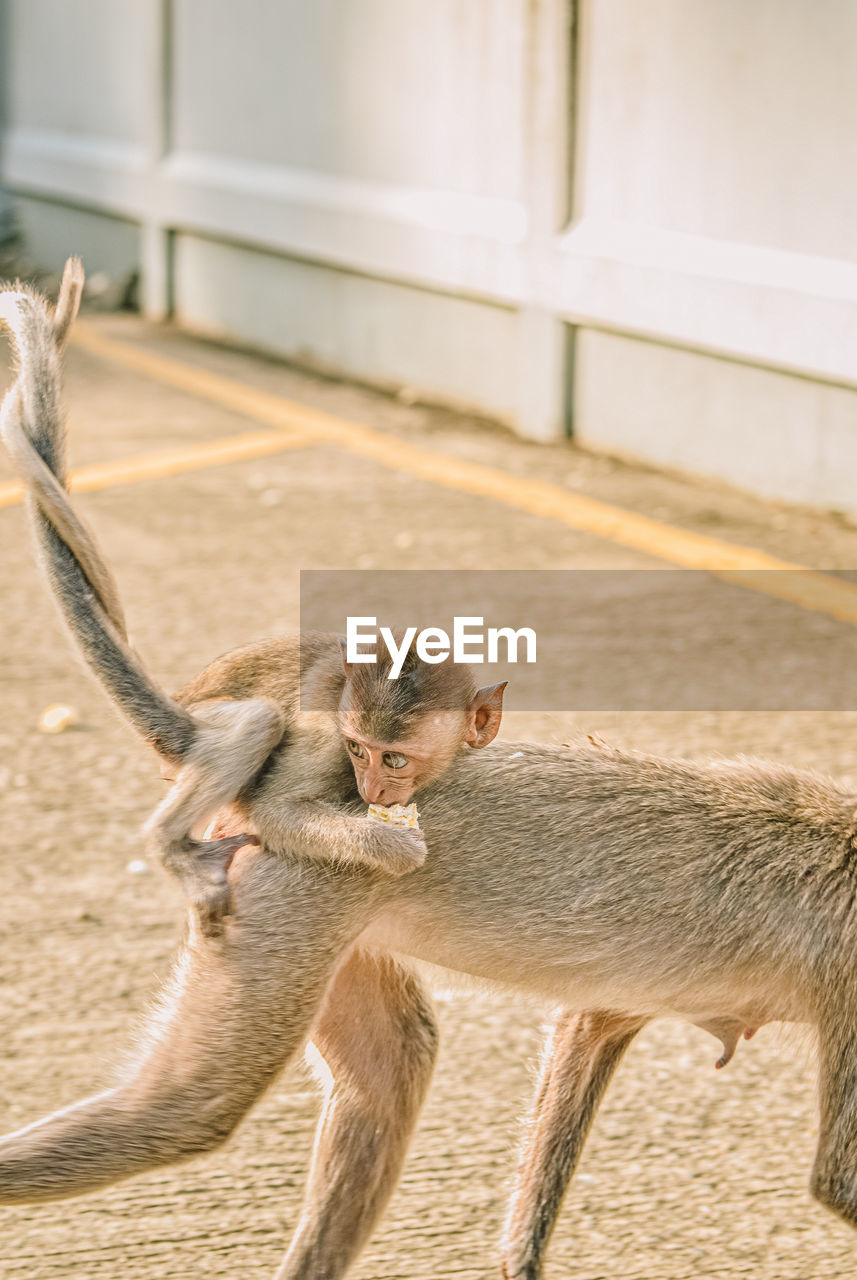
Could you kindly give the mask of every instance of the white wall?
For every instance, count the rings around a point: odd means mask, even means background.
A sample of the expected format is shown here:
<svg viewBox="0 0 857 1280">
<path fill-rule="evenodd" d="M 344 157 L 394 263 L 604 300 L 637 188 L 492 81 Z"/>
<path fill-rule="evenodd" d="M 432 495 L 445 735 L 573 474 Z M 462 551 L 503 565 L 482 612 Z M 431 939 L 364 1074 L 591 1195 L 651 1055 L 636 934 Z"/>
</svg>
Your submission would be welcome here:
<svg viewBox="0 0 857 1280">
<path fill-rule="evenodd" d="M 857 116 L 857 6 L 843 0 L 669 0 L 592 0 L 587 9 L 582 40 L 586 81 L 579 159 L 579 211 L 588 215 L 808 255 L 857 260 L 857 151 L 848 134 Z"/>
<path fill-rule="evenodd" d="M 565 431 L 570 379 L 575 434 L 586 443 L 728 478 L 769 493 L 857 508 L 851 443 L 857 432 L 857 79 L 857 7 L 849 0 L 580 0 L 573 41 L 571 0 L 265 0 L 75 0 L 6 0 L 8 79 L 1 167 L 34 245 L 58 257 L 79 246 L 101 266 L 141 263 L 148 312 L 173 311 L 189 327 L 236 337 L 382 384 L 402 383 L 503 418 L 536 437 Z"/>
<path fill-rule="evenodd" d="M 759 492 L 857 509 L 857 145 L 853 126 L 857 116 L 857 7 L 845 0 L 679 0 L 587 0 L 581 30 L 575 219 L 566 238 L 566 249 L 581 259 L 558 288 L 560 309 L 599 325 L 577 342 L 577 435 L 594 445 L 733 480 Z"/>
</svg>

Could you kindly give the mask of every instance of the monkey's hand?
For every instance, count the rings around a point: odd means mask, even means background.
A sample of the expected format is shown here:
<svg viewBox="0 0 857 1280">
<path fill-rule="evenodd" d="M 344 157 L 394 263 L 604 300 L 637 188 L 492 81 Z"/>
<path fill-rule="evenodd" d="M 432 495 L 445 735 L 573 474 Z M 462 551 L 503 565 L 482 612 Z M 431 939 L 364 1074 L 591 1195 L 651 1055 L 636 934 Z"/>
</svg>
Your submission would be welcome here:
<svg viewBox="0 0 857 1280">
<path fill-rule="evenodd" d="M 232 905 L 227 872 L 238 849 L 260 843 L 257 836 L 245 832 L 216 839 L 197 841 L 187 837 L 173 843 L 163 850 L 163 861 L 168 870 L 179 880 L 186 895 L 198 914 L 202 932 L 210 937 L 221 933 L 223 918 L 231 914 Z"/>
<path fill-rule="evenodd" d="M 416 870 L 424 864 L 428 852 L 422 829 L 382 824 L 370 819 L 365 819 L 365 843 L 362 853 L 362 860 L 393 876 L 400 876 Z"/>
</svg>

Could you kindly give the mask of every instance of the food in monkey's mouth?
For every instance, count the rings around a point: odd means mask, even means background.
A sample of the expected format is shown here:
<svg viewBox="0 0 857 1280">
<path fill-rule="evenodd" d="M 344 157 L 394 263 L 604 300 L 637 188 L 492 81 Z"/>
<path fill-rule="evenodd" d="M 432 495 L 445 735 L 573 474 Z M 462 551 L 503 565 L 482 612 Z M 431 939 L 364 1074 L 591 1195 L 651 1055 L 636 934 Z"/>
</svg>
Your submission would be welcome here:
<svg viewBox="0 0 857 1280">
<path fill-rule="evenodd" d="M 387 824 L 417 829 L 419 824 L 419 816 L 417 806 L 414 802 L 406 806 L 395 804 L 388 806 L 377 804 L 369 804 L 368 815 L 371 820 Z"/>
</svg>

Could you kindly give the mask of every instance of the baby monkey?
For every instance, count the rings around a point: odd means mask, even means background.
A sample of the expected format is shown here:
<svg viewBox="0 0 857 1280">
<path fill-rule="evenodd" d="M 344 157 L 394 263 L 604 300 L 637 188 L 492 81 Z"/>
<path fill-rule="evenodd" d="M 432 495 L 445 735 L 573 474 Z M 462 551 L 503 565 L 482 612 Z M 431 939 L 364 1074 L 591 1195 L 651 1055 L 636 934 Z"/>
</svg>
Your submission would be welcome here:
<svg viewBox="0 0 857 1280">
<path fill-rule="evenodd" d="M 504 684 L 477 689 L 470 669 L 447 662 L 430 666 L 409 652 L 398 680 L 388 680 L 389 658 L 355 666 L 345 662 L 339 636 L 322 632 L 255 642 L 218 658 L 176 695 L 176 705 L 188 709 L 201 727 L 197 740 L 175 778 L 173 788 L 146 825 L 149 841 L 199 904 L 202 877 L 204 899 L 214 898 L 218 916 L 228 909 L 226 874 L 231 857 L 244 844 L 258 842 L 272 852 L 296 852 L 397 875 L 419 868 L 427 855 L 423 833 L 417 828 L 380 824 L 354 809 L 357 792 L 367 804 L 406 805 L 413 795 L 443 775 L 461 748 L 481 748 L 493 740 L 500 726 Z M 202 841 L 192 838 L 195 823 L 235 800 L 251 821 L 251 833 Z M 301 710 L 301 702 L 318 709 Z"/>
<path fill-rule="evenodd" d="M 59 357 L 79 305 L 84 279 L 79 259 L 67 261 L 55 314 L 38 294 L 19 286 L 0 292 L 0 317 L 12 331 L 18 364 L 17 377 L 0 410 L 0 432 L 26 484 L 41 567 L 80 652 L 117 707 L 158 754 L 172 788 L 146 825 L 147 839 L 198 909 L 203 928 L 214 932 L 230 908 L 227 868 L 239 847 L 256 842 L 272 852 L 304 854 L 398 876 L 423 864 L 427 850 L 421 830 L 374 822 L 354 807 L 358 792 L 367 803 L 406 804 L 416 792 L 441 776 L 461 749 L 487 746 L 500 728 L 504 683 L 478 689 L 470 669 L 448 662 L 427 665 L 410 652 L 398 680 L 388 679 L 389 663 L 349 665 L 337 636 L 320 633 L 260 641 L 219 657 L 173 699 L 156 683 L 129 642 L 117 586 L 91 532 L 71 505 L 68 495 Z M 214 814 L 238 800 L 249 830 L 220 838 L 198 838 L 197 829 Z"/>
</svg>

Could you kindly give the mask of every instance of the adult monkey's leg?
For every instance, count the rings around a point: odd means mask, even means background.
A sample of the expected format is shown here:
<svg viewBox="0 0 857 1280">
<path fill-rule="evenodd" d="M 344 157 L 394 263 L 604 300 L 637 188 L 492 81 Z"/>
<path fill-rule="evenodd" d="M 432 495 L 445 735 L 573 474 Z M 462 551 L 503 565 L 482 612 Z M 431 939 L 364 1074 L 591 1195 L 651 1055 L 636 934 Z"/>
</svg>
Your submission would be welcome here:
<svg viewBox="0 0 857 1280">
<path fill-rule="evenodd" d="M 843 1000 L 841 996 L 842 981 L 832 984 L 835 994 L 818 1027 L 819 1087 L 820 1121 L 818 1143 L 810 1185 L 813 1195 L 852 1227 L 857 1228 L 857 1035 L 857 1011 L 850 1008 L 853 999 Z"/>
<path fill-rule="evenodd" d="M 567 1185 L 571 1179 L 600 1100 L 624 1052 L 646 1020 L 608 1012 L 563 1013 L 552 1032 L 546 1048 L 542 1072 L 517 1173 L 516 1183 L 504 1232 L 501 1271 L 506 1280 L 540 1280 L 544 1255 Z"/>
<path fill-rule="evenodd" d="M 0 1141 L 0 1204 L 55 1199 L 87 1192 L 166 1163 L 182 1160 L 213 1148 L 224 1141 L 279 1070 L 304 1041 L 336 964 L 365 923 L 367 896 L 317 866 L 298 866 L 247 851 L 238 855 L 232 880 L 237 914 L 221 939 L 208 939 L 197 927 L 177 964 L 160 1010 L 151 1020 L 136 1060 L 122 1082 L 112 1089 L 52 1115 Z"/>
<path fill-rule="evenodd" d="M 334 1280 L 343 1275 L 364 1244 L 396 1184 L 411 1134 L 433 1070 L 437 1036 L 431 1005 L 416 978 L 393 957 L 356 948 L 337 973 L 310 1035 L 330 1074 L 331 1083 L 319 1125 L 303 1210 L 291 1246 L 276 1280 Z"/>
</svg>

